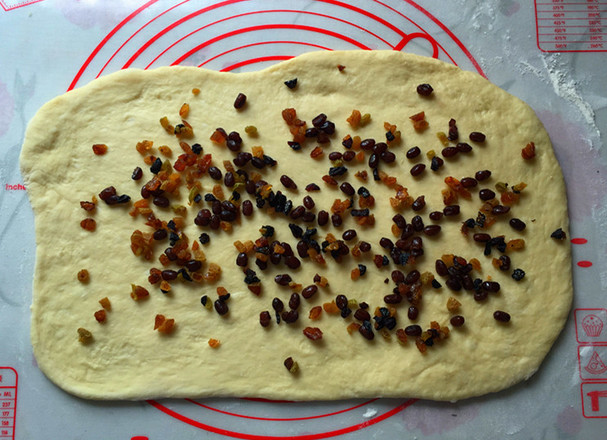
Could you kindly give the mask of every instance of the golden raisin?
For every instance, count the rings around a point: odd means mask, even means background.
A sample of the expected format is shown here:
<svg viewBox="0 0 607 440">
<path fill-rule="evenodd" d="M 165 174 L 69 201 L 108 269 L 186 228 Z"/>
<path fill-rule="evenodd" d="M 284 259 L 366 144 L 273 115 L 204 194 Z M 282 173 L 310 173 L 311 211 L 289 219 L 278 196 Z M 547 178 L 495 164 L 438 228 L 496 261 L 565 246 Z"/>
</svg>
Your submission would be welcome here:
<svg viewBox="0 0 607 440">
<path fill-rule="evenodd" d="M 190 108 L 189 104 L 185 103 L 180 107 L 179 114 L 181 118 L 187 118 L 189 114 Z"/>
<path fill-rule="evenodd" d="M 77 279 L 82 283 L 87 283 L 89 280 L 90 279 L 88 270 L 84 269 L 83 269 L 79 271 L 77 275 Z"/>
<path fill-rule="evenodd" d="M 93 336 L 91 332 L 83 328 L 78 328 L 77 331 L 79 337 L 78 339 L 80 343 L 86 344 L 91 342 L 93 338 Z"/>
<path fill-rule="evenodd" d="M 322 307 L 320 306 L 313 306 L 309 313 L 309 319 L 312 320 L 316 320 L 320 319 L 322 312 Z"/>
<path fill-rule="evenodd" d="M 105 297 L 100 300 L 99 299 L 99 303 L 105 310 L 110 311 L 111 309 L 111 305 L 110 300 L 106 297 Z"/>
<path fill-rule="evenodd" d="M 91 232 L 95 231 L 96 227 L 96 222 L 94 219 L 90 218 L 86 218 L 80 222 L 80 226 L 84 229 Z"/>
<path fill-rule="evenodd" d="M 322 339 L 323 334 L 321 330 L 319 328 L 315 327 L 308 327 L 304 328 L 303 333 L 306 337 L 312 340 L 318 340 Z"/>
<path fill-rule="evenodd" d="M 451 313 L 458 311 L 461 306 L 461 304 L 458 300 L 453 297 L 449 297 L 448 301 L 447 302 L 447 308 Z"/>
<path fill-rule="evenodd" d="M 105 155 L 108 149 L 107 145 L 103 144 L 94 144 L 92 147 L 92 149 L 95 155 Z"/>
</svg>

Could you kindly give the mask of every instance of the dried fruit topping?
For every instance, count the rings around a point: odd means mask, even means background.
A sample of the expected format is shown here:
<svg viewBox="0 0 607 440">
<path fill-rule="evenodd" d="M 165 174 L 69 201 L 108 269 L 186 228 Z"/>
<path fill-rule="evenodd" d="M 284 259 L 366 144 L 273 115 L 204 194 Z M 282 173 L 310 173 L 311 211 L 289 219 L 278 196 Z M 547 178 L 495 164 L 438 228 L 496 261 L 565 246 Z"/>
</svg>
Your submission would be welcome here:
<svg viewBox="0 0 607 440">
<path fill-rule="evenodd" d="M 536 155 L 536 148 L 534 142 L 530 142 L 521 150 L 521 154 L 524 160 L 529 160 L 533 159 Z"/>
<path fill-rule="evenodd" d="M 155 317 L 154 325 L 154 329 L 161 333 L 168 334 L 173 333 L 175 325 L 175 320 L 171 318 L 172 319 L 168 319 L 163 315 L 158 313 Z"/>
<path fill-rule="evenodd" d="M 77 279 L 82 283 L 87 283 L 89 280 L 90 279 L 88 270 L 84 269 L 83 269 L 79 271 L 77 275 Z"/>
<path fill-rule="evenodd" d="M 93 338 L 93 336 L 91 332 L 83 328 L 78 328 L 77 331 L 78 335 L 78 339 L 80 343 L 85 344 L 92 342 Z"/>
<path fill-rule="evenodd" d="M 94 144 L 92 147 L 92 149 L 95 155 L 105 155 L 108 149 L 107 145 L 103 144 Z"/>
<path fill-rule="evenodd" d="M 323 333 L 319 328 L 315 327 L 307 327 L 303 329 L 303 333 L 307 338 L 315 341 L 318 340 L 322 339 L 323 335 Z"/>
</svg>

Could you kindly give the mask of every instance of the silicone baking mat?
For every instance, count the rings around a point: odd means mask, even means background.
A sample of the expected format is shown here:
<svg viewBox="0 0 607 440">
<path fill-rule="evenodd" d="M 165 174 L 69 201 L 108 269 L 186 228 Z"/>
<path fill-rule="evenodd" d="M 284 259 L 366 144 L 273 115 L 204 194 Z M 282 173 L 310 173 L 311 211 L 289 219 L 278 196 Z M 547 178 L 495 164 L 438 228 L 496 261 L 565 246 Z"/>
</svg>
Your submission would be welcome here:
<svg viewBox="0 0 607 440">
<path fill-rule="evenodd" d="M 210 0 L 52 1 L 0 0 L 0 262 L 0 439 L 126 439 L 135 440 L 175 438 L 308 439 L 336 438 L 471 439 L 497 438 L 528 439 L 599 439 L 607 430 L 607 291 L 605 198 L 607 162 L 604 131 L 607 124 L 605 55 L 600 49 L 607 2 L 586 0 L 487 1 L 337 0 Z M 498 394 L 454 403 L 440 403 L 410 399 L 379 399 L 305 403 L 243 399 L 166 400 L 139 402 L 95 402 L 75 398 L 54 387 L 36 367 L 29 341 L 29 310 L 35 246 L 33 218 L 19 171 L 18 159 L 26 123 L 45 101 L 110 72 L 129 67 L 144 68 L 180 64 L 233 72 L 256 70 L 308 51 L 337 49 L 368 50 L 380 49 L 399 50 L 435 57 L 476 72 L 531 104 L 549 131 L 568 184 L 574 262 L 575 302 L 568 325 L 538 373 L 526 382 Z"/>
</svg>

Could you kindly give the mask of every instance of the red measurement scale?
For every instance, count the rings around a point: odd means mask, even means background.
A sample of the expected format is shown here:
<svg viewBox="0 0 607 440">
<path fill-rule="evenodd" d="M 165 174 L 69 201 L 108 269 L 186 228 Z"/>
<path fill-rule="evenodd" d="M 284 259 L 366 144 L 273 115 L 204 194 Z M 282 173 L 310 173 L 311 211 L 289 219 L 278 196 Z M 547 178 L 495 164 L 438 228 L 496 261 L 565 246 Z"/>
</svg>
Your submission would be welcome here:
<svg viewBox="0 0 607 440">
<path fill-rule="evenodd" d="M 551 52 L 598 52 L 607 51 L 607 1 L 603 0 L 535 0 L 537 39 L 538 46 L 542 51 Z"/>
<path fill-rule="evenodd" d="M 14 440 L 15 436 L 15 420 L 18 376 L 16 370 L 10 367 L 0 367 L 0 439 L 10 439 Z"/>
</svg>

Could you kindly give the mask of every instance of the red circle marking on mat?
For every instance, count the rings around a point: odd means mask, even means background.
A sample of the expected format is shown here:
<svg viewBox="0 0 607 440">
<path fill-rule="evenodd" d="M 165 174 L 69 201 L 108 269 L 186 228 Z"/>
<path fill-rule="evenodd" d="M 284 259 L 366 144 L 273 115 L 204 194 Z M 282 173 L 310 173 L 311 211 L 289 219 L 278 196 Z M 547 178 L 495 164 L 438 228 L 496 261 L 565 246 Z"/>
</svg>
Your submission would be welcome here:
<svg viewBox="0 0 607 440">
<path fill-rule="evenodd" d="M 571 239 L 571 241 L 572 244 L 580 245 L 588 243 L 588 240 L 584 238 L 575 238 Z"/>
<path fill-rule="evenodd" d="M 107 66 L 122 48 L 133 38 L 141 31 L 150 24 L 157 19 L 161 17 L 172 10 L 177 8 L 185 3 L 189 2 L 189 0 L 185 0 L 177 4 L 164 11 L 151 19 L 138 29 L 120 45 L 120 47 L 116 50 L 114 52 L 103 66 L 99 72 L 96 76 L 97 79 L 100 76 Z"/>
<path fill-rule="evenodd" d="M 269 44 L 288 44 L 303 45 L 317 48 L 323 50 L 332 51 L 333 49 L 327 47 L 309 43 L 294 41 L 277 40 L 275 41 L 268 41 L 253 43 L 233 48 L 218 54 L 206 60 L 202 63 L 197 66 L 201 67 L 210 62 L 222 56 L 232 52 L 254 46 Z"/>
<path fill-rule="evenodd" d="M 285 24 L 268 24 L 264 25 L 260 25 L 243 28 L 222 34 L 206 41 L 189 50 L 169 65 L 178 65 L 192 55 L 201 49 L 231 36 L 240 34 L 262 30 L 281 29 L 291 29 L 309 31 L 324 34 L 347 42 L 363 50 L 370 50 L 370 48 L 359 42 L 351 38 L 347 37 L 335 32 L 320 28 L 305 25 Z"/>
<path fill-rule="evenodd" d="M 577 262 L 577 264 L 580 267 L 584 268 L 588 268 L 592 266 L 593 264 L 592 262 L 585 260 L 584 260 Z"/>
<path fill-rule="evenodd" d="M 371 35 L 390 47 L 394 47 L 384 39 L 372 32 L 371 32 L 363 27 L 342 19 L 324 14 L 308 11 L 276 9 L 277 10 L 272 10 L 254 11 L 223 18 L 214 22 L 205 25 L 199 28 L 194 30 L 172 43 L 153 59 L 144 69 L 148 69 L 155 61 L 176 45 L 198 32 L 209 27 L 225 21 L 246 16 L 258 14 L 273 13 L 285 13 L 306 14 L 318 16 L 345 23 Z M 403 40 L 409 38 L 406 34 Z"/>
<path fill-rule="evenodd" d="M 133 18 L 152 5 L 158 2 L 158 0 L 150 0 L 130 14 L 108 33 L 87 58 L 68 87 L 68 91 L 73 89 L 93 60 L 113 36 Z M 123 68 L 129 67 L 132 62 L 155 41 L 167 32 L 192 18 L 208 11 L 228 5 L 238 3 L 247 0 L 225 0 L 221 2 L 196 11 L 178 20 L 145 43 L 126 63 Z M 420 11 L 445 32 L 458 46 L 476 69 L 482 76 L 486 77 L 481 67 L 459 39 L 441 22 L 426 10 L 411 0 L 401 0 L 405 3 Z M 335 0 L 314 0 L 321 2 L 345 8 L 369 17 L 402 36 L 406 37 L 405 33 L 389 22 L 363 9 Z M 458 65 L 453 58 L 440 43 L 434 41 L 431 35 L 401 12 L 389 6 L 378 0 L 372 0 L 376 3 L 404 18 L 424 33 L 432 44 L 435 52 L 438 46 L 454 65 Z M 147 22 L 131 35 L 127 42 L 156 19 L 179 6 L 190 1 L 185 0 L 166 10 Z M 98 77 L 125 44 L 125 41 L 111 56 L 96 76 Z"/>
<path fill-rule="evenodd" d="M 270 56 L 254 58 L 232 64 L 219 70 L 222 72 L 228 72 L 240 67 L 244 66 L 263 62 L 274 61 L 282 61 L 289 60 L 295 57 L 292 55 L 284 56 L 286 55 L 276 55 L 274 56 Z"/>
<path fill-rule="evenodd" d="M 458 46 L 477 70 L 480 75 L 486 78 L 488 78 L 481 67 L 472 55 L 464 45 L 452 31 L 440 21 L 425 9 L 411 0 L 402 0 L 424 14 L 444 31 Z M 399 11 L 385 4 L 378 0 L 372 0 L 375 2 L 389 9 L 410 21 L 410 20 Z M 457 64 L 453 59 L 441 45 L 439 45 L 443 51 L 456 66 Z"/>
<path fill-rule="evenodd" d="M 199 422 L 176 412 L 153 400 L 146 401 L 157 409 L 174 418 L 195 427 L 209 431 L 218 434 L 230 437 L 251 440 L 262 440 L 266 439 L 277 440 L 314 440 L 327 438 L 341 435 L 366 428 L 382 421 L 392 416 L 405 409 L 417 401 L 419 399 L 410 399 L 381 415 L 361 423 L 347 427 L 322 433 L 291 436 L 278 436 L 256 435 L 237 432 L 219 428 Z"/>
<path fill-rule="evenodd" d="M 195 401 L 190 399 L 184 399 L 187 401 L 203 408 L 223 414 L 236 417 L 248 419 L 268 421 L 298 421 L 322 418 L 344 413 L 360 408 L 378 400 L 379 399 L 375 398 L 364 402 L 360 404 L 329 413 L 325 413 L 312 416 L 285 418 L 273 418 L 249 416 L 237 413 L 230 412 L 218 409 Z"/>
</svg>

